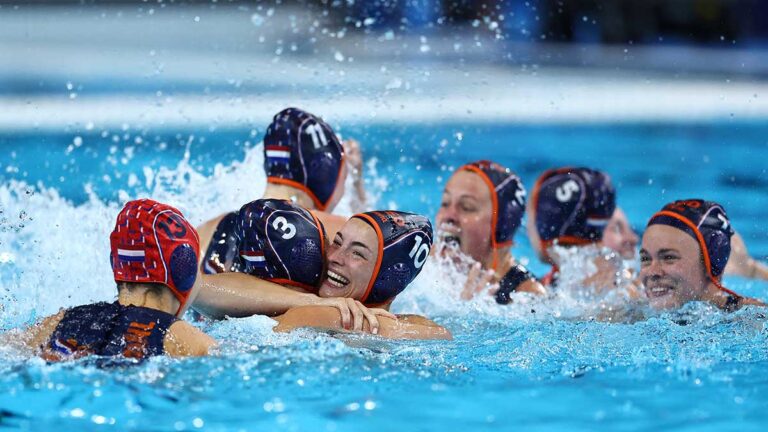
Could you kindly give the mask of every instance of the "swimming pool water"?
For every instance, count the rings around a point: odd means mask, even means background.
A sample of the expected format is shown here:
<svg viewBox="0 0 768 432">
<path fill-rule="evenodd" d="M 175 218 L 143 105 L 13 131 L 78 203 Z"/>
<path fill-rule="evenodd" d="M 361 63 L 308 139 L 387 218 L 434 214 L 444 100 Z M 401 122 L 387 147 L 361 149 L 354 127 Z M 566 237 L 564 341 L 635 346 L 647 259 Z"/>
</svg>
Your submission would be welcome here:
<svg viewBox="0 0 768 432">
<path fill-rule="evenodd" d="M 5 348 L 0 355 L 0 426 L 25 429 L 208 430 L 479 430 L 523 428 L 533 430 L 655 429 L 698 430 L 762 430 L 768 421 L 768 334 L 764 313 L 753 308 L 726 315 L 702 305 L 632 323 L 599 323 L 568 301 L 543 303 L 523 298 L 509 307 L 455 301 L 450 295 L 459 283 L 433 262 L 396 306 L 400 312 L 425 312 L 454 332 L 454 342 L 395 342 L 355 336 L 331 336 L 304 331 L 289 335 L 274 335 L 268 318 L 256 317 L 203 325 L 223 343 L 221 356 L 187 360 L 156 359 L 137 367 L 104 370 L 84 362 L 56 366 L 21 358 Z M 177 130 L 133 130 L 128 126 L 119 130 L 71 130 L 57 133 L 7 132 L 0 135 L 0 315 L 3 330 L 20 325 L 65 306 L 114 298 L 106 240 L 122 201 L 145 194 L 178 205 L 194 224 L 259 196 L 264 186 L 259 147 L 264 128 Z M 723 203 L 736 229 L 744 235 L 753 257 L 768 258 L 768 172 L 768 128 L 765 124 L 724 120 L 714 124 L 537 125 L 465 124 L 334 124 L 344 136 L 360 139 L 366 158 L 376 162 L 366 170 L 369 188 L 378 195 L 378 205 L 435 215 L 442 187 L 453 168 L 473 159 L 492 158 L 518 172 L 528 187 L 542 170 L 560 165 L 588 165 L 609 172 L 618 188 L 618 201 L 638 230 L 653 212 L 672 199 L 699 196 Z M 768 299 L 766 283 L 727 277 L 727 285 L 746 294 Z M 521 231 L 514 254 L 529 258 L 535 273 L 543 273 Z"/>
</svg>

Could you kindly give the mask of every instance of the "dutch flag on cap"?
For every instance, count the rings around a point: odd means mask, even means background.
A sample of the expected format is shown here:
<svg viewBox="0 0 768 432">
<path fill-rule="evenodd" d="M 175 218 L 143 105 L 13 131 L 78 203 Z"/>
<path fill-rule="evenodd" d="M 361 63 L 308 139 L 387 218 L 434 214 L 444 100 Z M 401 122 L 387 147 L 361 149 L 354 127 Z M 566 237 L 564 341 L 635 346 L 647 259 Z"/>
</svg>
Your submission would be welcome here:
<svg viewBox="0 0 768 432">
<path fill-rule="evenodd" d="M 290 147 L 284 146 L 266 146 L 266 155 L 268 158 L 275 159 L 287 162 L 290 158 Z"/>
<path fill-rule="evenodd" d="M 609 221 L 609 219 L 603 218 L 596 218 L 591 217 L 587 218 L 587 224 L 592 226 L 603 227 L 608 225 Z"/>
<path fill-rule="evenodd" d="M 118 258 L 123 261 L 136 262 L 143 262 L 145 258 L 145 250 L 135 250 L 119 249 L 118 247 Z"/>
<path fill-rule="evenodd" d="M 242 259 L 253 265 L 260 266 L 266 266 L 266 261 L 263 252 L 259 251 L 240 251 L 240 255 Z"/>
</svg>

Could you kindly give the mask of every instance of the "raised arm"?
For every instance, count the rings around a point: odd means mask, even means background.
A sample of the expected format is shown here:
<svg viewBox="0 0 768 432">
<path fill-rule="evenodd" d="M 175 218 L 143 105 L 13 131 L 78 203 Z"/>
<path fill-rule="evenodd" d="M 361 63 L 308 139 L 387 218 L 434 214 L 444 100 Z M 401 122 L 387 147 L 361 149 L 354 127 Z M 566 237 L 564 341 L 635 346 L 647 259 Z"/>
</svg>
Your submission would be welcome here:
<svg viewBox="0 0 768 432">
<path fill-rule="evenodd" d="M 740 234 L 736 233 L 731 237 L 731 253 L 730 258 L 725 269 L 726 274 L 731 274 L 753 279 L 757 279 L 768 280 L 768 265 L 755 259 L 750 256 L 743 238 Z"/>
<path fill-rule="evenodd" d="M 343 144 L 349 169 L 349 175 L 351 176 L 354 189 L 353 211 L 358 212 L 362 212 L 366 210 L 367 200 L 367 195 L 364 187 L 363 166 L 363 157 L 359 142 L 353 139 L 345 140 Z"/>
<path fill-rule="evenodd" d="M 380 316 L 378 335 L 386 338 L 397 339 L 452 339 L 451 333 L 443 327 L 425 318 L 417 316 L 406 316 L 396 319 Z M 297 328 L 308 327 L 342 330 L 341 318 L 337 310 L 329 307 L 318 306 L 297 307 L 280 316 L 276 317 L 278 324 L 274 330 L 280 332 L 288 332 Z M 364 324 L 362 331 L 369 332 L 369 328 Z"/>
</svg>

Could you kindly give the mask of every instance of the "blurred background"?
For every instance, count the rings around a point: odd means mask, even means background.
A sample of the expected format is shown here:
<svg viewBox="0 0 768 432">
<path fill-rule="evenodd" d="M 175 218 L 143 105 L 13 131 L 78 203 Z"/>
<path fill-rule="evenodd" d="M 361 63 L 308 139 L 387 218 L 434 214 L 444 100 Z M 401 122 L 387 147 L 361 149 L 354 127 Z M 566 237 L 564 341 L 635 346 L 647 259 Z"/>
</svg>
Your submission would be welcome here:
<svg viewBox="0 0 768 432">
<path fill-rule="evenodd" d="M 209 177 L 219 164 L 229 170 L 257 145 L 273 114 L 288 106 L 298 106 L 322 116 L 343 136 L 358 138 L 370 159 L 378 160 L 378 178 L 371 169 L 370 188 L 381 192 L 381 204 L 434 214 L 440 197 L 439 190 L 453 168 L 471 158 L 496 157 L 530 184 L 538 173 L 557 164 L 584 164 L 607 169 L 626 190 L 638 191 L 633 199 L 628 191 L 619 198 L 639 230 L 648 213 L 663 204 L 667 191 L 696 193 L 726 185 L 712 197 L 729 200 L 737 187 L 745 200 L 757 196 L 762 200 L 743 219 L 753 221 L 767 198 L 768 176 L 756 157 L 768 148 L 763 127 L 768 113 L 768 2 L 755 0 L 662 0 L 561 1 L 401 0 L 165 1 L 0 1 L 0 173 L 2 184 L 12 180 L 54 188 L 66 198 L 80 204 L 92 193 L 109 201 L 151 192 L 153 173 L 186 157 L 194 170 Z M 696 159 L 699 173 L 681 166 Z M 753 234 L 763 241 L 768 233 L 756 227 Z M 656 166 L 661 173 L 649 175 L 648 167 Z M 725 159 L 723 151 L 740 147 Z M 656 165 L 661 156 L 669 166 Z M 660 155 L 656 149 L 676 149 Z M 741 160 L 753 161 L 746 170 Z"/>
<path fill-rule="evenodd" d="M 275 112 L 294 105 L 322 116 L 340 135 L 359 139 L 367 162 L 364 171 L 371 207 L 402 209 L 435 217 L 444 185 L 455 168 L 475 159 L 491 158 L 517 172 L 529 190 L 543 170 L 559 166 L 588 166 L 608 172 L 617 188 L 617 201 L 639 233 L 652 213 L 673 199 L 700 197 L 721 202 L 755 258 L 768 260 L 768 0 L 581 0 L 475 1 L 471 0 L 183 1 L 0 1 L 0 329 L 14 327 L 67 306 L 115 297 L 107 239 L 119 207 L 129 199 L 148 196 L 180 208 L 195 226 L 260 196 L 264 188 L 262 137 Z M 460 285 L 438 265 L 408 291 L 402 311 L 421 311 L 446 322 L 458 339 L 451 345 L 366 345 L 324 339 L 274 344 L 267 321 L 229 321 L 214 334 L 231 343 L 235 352 L 188 365 L 151 363 L 138 374 L 1 361 L 0 426 L 19 424 L 37 430 L 89 430 L 110 424 L 121 430 L 331 430 L 431 430 L 488 430 L 517 423 L 541 430 L 765 430 L 768 400 L 765 320 L 758 311 L 722 315 L 691 309 L 680 315 L 625 326 L 575 320 L 568 307 L 545 305 L 481 309 L 443 294 Z M 539 276 L 549 271 L 531 248 L 522 229 L 517 232 L 513 254 Z M 743 294 L 767 299 L 768 283 L 727 276 L 725 284 Z M 350 215 L 352 206 L 343 200 L 338 213 Z"/>
<path fill-rule="evenodd" d="M 467 27 L 485 27 L 505 39 L 528 42 L 556 42 L 622 44 L 685 44 L 716 47 L 736 43 L 744 47 L 764 47 L 768 38 L 768 4 L 759 0 L 618 0 L 607 1 L 585 0 L 512 0 L 503 1 L 467 0 L 342 0 L 216 1 L 194 0 L 182 1 L 118 0 L 39 0 L 16 1 L 2 0 L 1 4 L 12 6 L 62 6 L 155 5 L 268 5 L 272 7 L 289 7 L 306 9 L 330 18 L 334 25 L 353 24 L 355 28 L 401 30 L 446 30 Z"/>
</svg>

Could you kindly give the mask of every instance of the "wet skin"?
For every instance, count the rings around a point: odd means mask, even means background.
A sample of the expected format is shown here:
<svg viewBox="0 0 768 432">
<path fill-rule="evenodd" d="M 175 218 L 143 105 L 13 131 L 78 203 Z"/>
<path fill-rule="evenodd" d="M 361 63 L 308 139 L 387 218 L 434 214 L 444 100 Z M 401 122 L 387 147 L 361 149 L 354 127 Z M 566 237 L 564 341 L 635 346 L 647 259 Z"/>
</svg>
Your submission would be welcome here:
<svg viewBox="0 0 768 432">
<path fill-rule="evenodd" d="M 640 239 L 631 227 L 625 214 L 620 208 L 616 208 L 608 224 L 605 229 L 603 236 L 603 245 L 617 252 L 623 259 L 634 259 L 636 252 L 636 248 Z"/>
<path fill-rule="evenodd" d="M 328 272 L 319 289 L 319 296 L 324 297 L 344 297 L 359 300 L 364 296 L 373 273 L 378 256 L 378 238 L 373 228 L 361 219 L 352 217 L 341 229 L 336 235 L 329 248 L 328 255 Z"/>
<path fill-rule="evenodd" d="M 657 309 L 665 309 L 678 308 L 690 301 L 703 300 L 709 301 L 714 287 L 707 275 L 702 260 L 701 249 L 697 241 L 683 231 L 664 225 L 652 225 L 644 232 L 640 254 L 641 265 L 640 276 L 651 306 Z"/>
<path fill-rule="evenodd" d="M 450 178 L 444 190 L 440 208 L 436 217 L 437 225 L 444 241 L 457 243 L 461 251 L 481 263 L 487 268 L 491 267 L 493 257 L 491 240 L 492 212 L 492 203 L 489 188 L 477 174 L 467 171 L 458 171 Z"/>
</svg>

